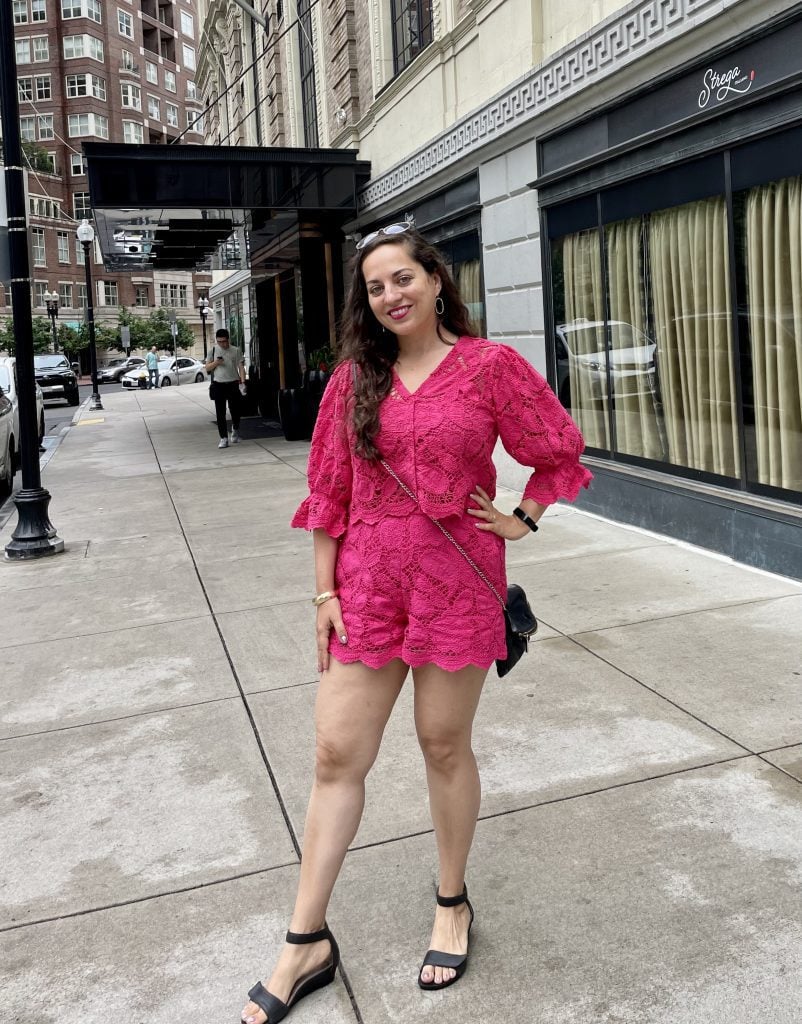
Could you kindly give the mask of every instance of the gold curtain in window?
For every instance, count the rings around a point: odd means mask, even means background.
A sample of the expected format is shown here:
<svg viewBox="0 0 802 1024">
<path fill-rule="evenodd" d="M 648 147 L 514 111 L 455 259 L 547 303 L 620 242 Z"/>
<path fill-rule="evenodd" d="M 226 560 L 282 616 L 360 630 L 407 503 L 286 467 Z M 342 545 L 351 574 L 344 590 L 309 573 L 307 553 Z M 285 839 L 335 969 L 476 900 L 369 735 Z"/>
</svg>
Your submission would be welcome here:
<svg viewBox="0 0 802 1024">
<path fill-rule="evenodd" d="M 758 481 L 768 485 L 802 491 L 802 178 L 796 177 L 751 190 L 747 198 L 746 252 L 749 311 L 749 326 L 752 349 L 754 414 Z"/>
<path fill-rule="evenodd" d="M 605 350 L 604 307 L 601 261 L 598 231 L 592 230 L 566 236 L 562 243 L 566 325 L 565 343 L 568 350 L 571 397 L 571 414 L 582 432 L 587 444 L 598 448 L 609 448 L 608 421 L 608 403 L 606 390 L 601 391 L 599 385 L 599 372 L 590 368 L 597 359 L 602 359 Z M 569 330 L 578 321 L 588 321 L 587 329 Z"/>
<path fill-rule="evenodd" d="M 657 403 L 657 375 L 648 351 L 653 342 L 647 335 L 643 227 L 641 217 L 610 225 L 606 230 L 610 320 L 620 322 L 619 328 L 611 331 L 613 378 L 617 448 L 624 453 L 657 460 L 666 459 Z M 621 350 L 628 346 L 633 347 L 630 353 Z"/>
<path fill-rule="evenodd" d="M 461 264 L 458 269 L 457 282 L 461 297 L 467 308 L 476 329 L 483 330 L 484 316 L 480 285 L 480 259 L 472 259 Z"/>
<path fill-rule="evenodd" d="M 714 198 L 652 214 L 649 224 L 649 244 L 656 338 L 670 460 L 674 463 L 726 476 L 740 476 L 735 395 L 731 306 L 729 298 L 729 256 L 725 199 Z"/>
</svg>

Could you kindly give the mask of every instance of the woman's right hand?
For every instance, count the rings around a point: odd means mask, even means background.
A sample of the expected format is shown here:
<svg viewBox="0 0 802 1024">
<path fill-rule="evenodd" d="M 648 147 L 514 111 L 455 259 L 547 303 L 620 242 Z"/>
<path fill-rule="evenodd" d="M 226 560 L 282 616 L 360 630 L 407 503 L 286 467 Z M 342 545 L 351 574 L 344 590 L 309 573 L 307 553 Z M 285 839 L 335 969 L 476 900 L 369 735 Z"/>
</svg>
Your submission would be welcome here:
<svg viewBox="0 0 802 1024">
<path fill-rule="evenodd" d="M 340 600 L 336 597 L 332 597 L 319 606 L 317 610 L 316 635 L 317 639 L 318 671 L 322 673 L 329 669 L 329 641 L 331 630 L 334 630 L 339 641 L 344 647 L 347 643 L 347 636 L 343 621 Z"/>
</svg>

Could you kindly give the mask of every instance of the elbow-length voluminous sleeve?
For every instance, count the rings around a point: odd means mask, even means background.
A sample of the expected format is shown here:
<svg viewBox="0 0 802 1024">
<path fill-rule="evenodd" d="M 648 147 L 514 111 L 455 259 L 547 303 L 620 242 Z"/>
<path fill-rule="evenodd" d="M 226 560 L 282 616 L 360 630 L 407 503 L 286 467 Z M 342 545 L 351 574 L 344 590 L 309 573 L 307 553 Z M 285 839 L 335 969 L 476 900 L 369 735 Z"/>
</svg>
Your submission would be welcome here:
<svg viewBox="0 0 802 1024">
<path fill-rule="evenodd" d="M 494 401 L 500 438 L 506 451 L 521 465 L 533 467 L 535 471 L 528 482 L 522 497 L 546 506 L 560 499 L 575 500 L 581 487 L 588 487 L 593 475 L 579 462 L 585 443 L 578 428 L 561 404 L 547 382 L 521 354 L 507 346 L 499 344 L 494 385 Z"/>
<path fill-rule="evenodd" d="M 307 474 L 310 493 L 295 513 L 291 523 L 292 527 L 308 529 L 323 528 L 331 537 L 338 538 L 345 532 L 352 490 L 352 455 L 348 429 L 349 402 L 352 392 L 350 364 L 341 364 L 334 372 L 324 392 L 312 438 Z"/>
</svg>

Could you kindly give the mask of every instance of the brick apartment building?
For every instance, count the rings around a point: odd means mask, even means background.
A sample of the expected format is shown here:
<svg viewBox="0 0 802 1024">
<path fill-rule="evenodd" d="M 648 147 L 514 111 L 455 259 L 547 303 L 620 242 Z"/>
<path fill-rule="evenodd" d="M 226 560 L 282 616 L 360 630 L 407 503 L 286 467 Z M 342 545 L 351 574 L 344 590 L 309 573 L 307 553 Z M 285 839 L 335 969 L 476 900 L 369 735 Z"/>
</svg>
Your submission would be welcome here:
<svg viewBox="0 0 802 1024">
<path fill-rule="evenodd" d="M 46 315 L 45 291 L 58 292 L 61 322 L 81 322 L 86 304 L 83 252 L 74 232 L 83 217 L 92 217 L 82 144 L 86 140 L 136 144 L 201 143 L 203 139 L 202 105 L 195 86 L 196 53 L 201 30 L 194 0 L 13 0 L 21 132 L 27 156 L 34 315 Z M 156 306 L 172 307 L 200 336 L 200 320 L 196 309 L 199 296 L 208 292 L 209 276 L 185 273 L 106 273 L 97 252 L 92 266 L 96 320 L 116 323 L 120 305 L 147 315 Z M 0 288 L 0 316 L 11 311 Z"/>
</svg>

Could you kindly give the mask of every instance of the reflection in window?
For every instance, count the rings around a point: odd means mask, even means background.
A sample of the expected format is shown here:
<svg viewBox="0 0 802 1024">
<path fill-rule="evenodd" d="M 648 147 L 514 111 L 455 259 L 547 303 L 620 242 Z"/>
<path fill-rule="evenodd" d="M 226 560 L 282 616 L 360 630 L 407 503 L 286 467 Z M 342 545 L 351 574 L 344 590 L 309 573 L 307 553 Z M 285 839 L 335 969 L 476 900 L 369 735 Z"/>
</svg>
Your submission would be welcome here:
<svg viewBox="0 0 802 1024">
<path fill-rule="evenodd" d="M 756 450 L 757 482 L 767 485 L 802 491 L 802 176 L 751 189 L 746 198 L 746 218 L 743 254 L 745 258 L 748 305 L 747 326 L 751 345 L 752 373 L 743 375 L 752 387 L 745 395 L 746 430 L 749 438 L 753 408 L 754 440 L 750 446 Z"/>
<path fill-rule="evenodd" d="M 740 477 L 740 467 L 726 203 L 718 196 L 610 225 L 605 230 L 609 319 L 606 324 L 598 236 L 595 230 L 568 235 L 556 244 L 553 272 L 558 394 L 571 411 L 591 447 L 610 448 L 608 420 L 614 416 L 617 451 L 729 477 Z"/>
<path fill-rule="evenodd" d="M 432 42 L 432 28 L 433 24 L 431 0 L 392 0 L 392 30 L 394 71 L 396 75 L 411 62 L 423 48 Z"/>
<path fill-rule="evenodd" d="M 553 271 L 558 393 L 582 431 L 588 445 L 599 448 L 609 448 L 608 415 L 608 398 L 606 386 L 604 304 L 600 250 L 597 230 L 588 230 L 566 236 L 555 244 Z"/>
<path fill-rule="evenodd" d="M 644 221 L 639 217 L 611 225 L 606 230 L 608 279 L 610 375 L 615 403 L 616 449 L 627 454 L 665 462 L 668 456 L 657 372 L 656 343 L 649 333 L 645 283 L 647 259 Z"/>
</svg>

